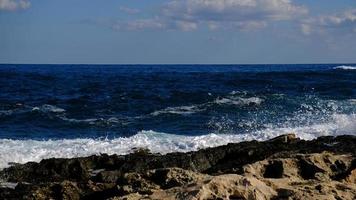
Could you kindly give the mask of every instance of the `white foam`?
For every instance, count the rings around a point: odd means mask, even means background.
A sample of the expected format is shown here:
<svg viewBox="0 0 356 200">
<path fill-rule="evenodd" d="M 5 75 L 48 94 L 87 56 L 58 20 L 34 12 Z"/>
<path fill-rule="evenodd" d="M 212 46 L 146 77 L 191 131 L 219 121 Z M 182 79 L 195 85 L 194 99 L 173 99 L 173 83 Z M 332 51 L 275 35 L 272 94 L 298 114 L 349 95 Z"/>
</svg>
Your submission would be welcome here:
<svg viewBox="0 0 356 200">
<path fill-rule="evenodd" d="M 7 115 L 7 116 L 12 114 L 14 112 L 11 110 L 0 110 L 0 116 L 3 115 Z"/>
<path fill-rule="evenodd" d="M 356 66 L 350 66 L 343 65 L 335 67 L 332 69 L 336 69 L 349 70 L 356 70 Z"/>
<path fill-rule="evenodd" d="M 192 114 L 198 112 L 204 111 L 206 109 L 203 109 L 199 108 L 199 105 L 193 105 L 191 106 L 186 106 L 172 107 L 168 107 L 164 109 L 156 111 L 155 111 L 150 115 L 156 116 L 162 114 L 172 114 L 187 115 Z"/>
<path fill-rule="evenodd" d="M 62 120 L 74 123 L 87 123 L 92 125 L 98 122 L 103 121 L 105 120 L 102 118 L 100 118 L 96 119 L 98 118 L 82 119 L 75 119 L 64 117 L 60 117 L 61 120 L 62 118 Z"/>
<path fill-rule="evenodd" d="M 356 99 L 349 99 L 348 101 L 352 104 L 356 104 Z"/>
<path fill-rule="evenodd" d="M 18 183 L 8 182 L 2 182 L 0 179 L 0 188 L 6 188 L 15 189 L 15 187 L 16 187 Z"/>
<path fill-rule="evenodd" d="M 240 105 L 240 106 L 253 104 L 258 105 L 260 105 L 264 100 L 258 97 L 251 97 L 247 98 L 237 97 L 230 97 L 226 98 L 217 98 L 214 102 L 221 105 L 221 104 L 236 105 Z"/>
<path fill-rule="evenodd" d="M 229 105 L 242 106 L 254 104 L 255 105 L 260 105 L 264 100 L 264 99 L 257 97 L 250 97 L 246 98 L 240 97 L 229 96 L 227 97 L 220 97 L 211 102 L 200 104 L 188 106 L 170 107 L 168 107 L 164 109 L 152 112 L 150 115 L 157 116 L 161 114 L 170 114 L 187 115 L 192 114 L 206 110 L 206 107 L 212 106 L 214 104 L 224 105 Z M 238 94 L 239 92 L 234 91 L 229 94 L 233 95 Z"/>
<path fill-rule="evenodd" d="M 45 104 L 44 105 L 32 107 L 33 106 L 23 106 L 10 110 L 0 110 L 0 115 L 9 115 L 23 113 L 34 112 L 51 113 L 62 114 L 66 112 L 66 110 L 62 108 L 53 105 Z"/>
<path fill-rule="evenodd" d="M 111 139 L 75 139 L 53 140 L 42 141 L 30 140 L 19 140 L 1 139 L 0 142 L 0 168 L 7 167 L 9 162 L 24 163 L 31 161 L 39 161 L 45 158 L 57 157 L 68 158 L 82 156 L 87 156 L 100 153 L 117 154 L 126 154 L 130 152 L 132 148 L 137 147 L 149 148 L 153 152 L 166 153 L 179 151 L 180 152 L 192 151 L 212 146 L 216 146 L 225 144 L 229 142 L 240 141 L 246 139 L 241 135 L 224 135 L 210 134 L 202 136 L 184 136 L 161 133 L 150 131 L 142 131 L 132 137 Z"/>
<path fill-rule="evenodd" d="M 335 114 L 330 118 L 332 118 L 330 122 L 294 127 L 280 127 L 276 128 L 272 127 L 268 127 L 263 130 L 255 132 L 256 136 L 259 136 L 259 140 L 266 140 L 276 136 L 282 133 L 296 133 L 297 136 L 303 139 L 308 140 L 314 139 L 321 136 L 327 136 L 350 135 L 356 135 L 356 114 L 347 115 L 345 114 Z"/>
<path fill-rule="evenodd" d="M 194 151 L 202 148 L 213 147 L 235 142 L 254 140 L 265 140 L 270 139 L 282 134 L 291 133 L 296 133 L 298 137 L 309 140 L 320 136 L 333 135 L 333 136 L 347 134 L 352 135 L 356 135 L 356 114 L 347 115 L 345 114 L 336 114 L 331 117 L 330 122 L 297 127 L 279 127 L 267 126 L 265 129 L 249 133 L 241 134 L 215 134 L 213 133 L 201 136 L 186 136 L 155 132 L 156 131 L 142 131 L 135 135 L 130 137 L 122 137 L 114 139 L 70 139 L 41 141 L 31 140 L 20 140 L 0 139 L 0 168 L 7 167 L 9 162 L 24 163 L 31 161 L 39 161 L 46 158 L 56 157 L 59 158 L 68 158 L 82 156 L 87 156 L 100 153 L 117 154 L 126 154 L 131 152 L 132 148 L 136 147 L 148 148 L 153 152 L 158 153 L 181 152 Z"/>
<path fill-rule="evenodd" d="M 65 112 L 65 109 L 60 108 L 52 105 L 46 104 L 44 105 L 43 105 L 39 107 L 34 107 L 33 106 L 32 111 L 39 111 L 43 112 L 47 113 L 45 112 L 61 113 Z"/>
</svg>

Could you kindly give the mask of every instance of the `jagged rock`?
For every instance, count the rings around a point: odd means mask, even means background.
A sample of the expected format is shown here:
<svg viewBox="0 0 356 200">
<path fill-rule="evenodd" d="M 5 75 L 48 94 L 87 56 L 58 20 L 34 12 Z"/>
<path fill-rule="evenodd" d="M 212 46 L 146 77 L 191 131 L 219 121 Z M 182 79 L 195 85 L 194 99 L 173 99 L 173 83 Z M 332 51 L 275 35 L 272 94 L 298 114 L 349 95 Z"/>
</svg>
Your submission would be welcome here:
<svg viewBox="0 0 356 200">
<path fill-rule="evenodd" d="M 111 155 L 106 154 L 82 158 L 64 159 L 51 159 L 43 160 L 39 163 L 18 164 L 0 171 L 0 179 L 9 182 L 19 182 L 15 188 L 0 188 L 0 199 L 356 199 L 356 136 L 321 137 L 315 140 L 307 141 L 297 139 L 291 134 L 263 142 L 251 141 L 200 150 L 196 152 L 180 153 L 173 153 L 165 155 L 153 154 L 146 151 L 139 151 L 125 156 Z"/>
<path fill-rule="evenodd" d="M 238 175 L 231 174 L 229 175 L 223 175 L 215 177 L 208 183 L 202 186 L 198 194 L 193 198 L 200 199 L 249 199 L 253 200 L 262 199 L 269 199 L 273 197 L 277 193 L 273 189 L 268 186 L 263 182 L 255 178 L 251 177 L 245 177 Z"/>
<path fill-rule="evenodd" d="M 353 169 L 350 173 L 346 178 L 346 181 L 352 183 L 356 184 L 356 169 Z"/>
<path fill-rule="evenodd" d="M 132 173 L 128 173 L 124 174 L 121 178 L 120 177 L 117 183 L 122 193 L 126 195 L 132 193 L 148 194 L 152 194 L 152 191 L 159 188 L 156 184 L 145 178 L 145 175 L 139 174 L 134 172 Z"/>
<path fill-rule="evenodd" d="M 296 194 L 295 193 L 293 190 L 283 188 L 279 188 L 278 190 L 277 188 L 277 195 L 278 199 L 287 199 L 292 196 Z M 275 196 L 274 198 L 276 198 Z"/>
<path fill-rule="evenodd" d="M 153 170 L 148 173 L 148 179 L 150 180 L 164 189 L 186 185 L 195 181 L 196 182 L 197 181 L 206 178 L 201 175 L 192 171 L 180 169 L 181 168 L 168 168 L 164 169 L 159 169 Z"/>
<path fill-rule="evenodd" d="M 291 134 L 287 134 L 279 136 L 270 140 L 270 142 L 284 143 L 288 143 L 299 140 L 294 133 L 289 133 Z"/>
<path fill-rule="evenodd" d="M 313 141 L 291 140 L 289 144 L 274 138 L 270 141 L 260 142 L 255 141 L 224 145 L 219 147 L 203 149 L 197 152 L 181 153 L 173 153 L 162 156 L 155 154 L 131 154 L 124 156 L 119 156 L 115 155 L 109 156 L 104 154 L 99 156 L 92 156 L 84 158 L 62 159 L 49 159 L 43 160 L 39 163 L 28 163 L 24 165 L 18 165 L 7 168 L 0 172 L 0 178 L 13 182 L 48 182 L 69 180 L 76 181 L 87 181 L 91 176 L 90 172 L 93 170 L 102 169 L 117 171 L 122 174 L 129 172 L 143 172 L 152 169 L 178 167 L 184 169 L 211 174 L 236 173 L 243 173 L 242 166 L 254 162 L 265 159 L 277 153 L 318 153 L 325 151 L 340 153 L 356 153 L 356 136 L 340 136 L 338 137 L 321 137 Z M 280 136 L 283 137 L 291 137 L 289 136 Z"/>
<path fill-rule="evenodd" d="M 77 183 L 68 181 L 65 181 L 59 184 L 56 184 L 51 188 L 54 194 L 58 199 L 69 200 L 79 200 L 81 195 L 81 190 L 78 188 Z"/>
<path fill-rule="evenodd" d="M 101 171 L 103 172 L 99 172 L 97 176 L 96 175 L 95 179 L 97 182 L 108 183 L 116 183 L 120 176 L 121 176 L 121 172 L 119 171 Z"/>
</svg>

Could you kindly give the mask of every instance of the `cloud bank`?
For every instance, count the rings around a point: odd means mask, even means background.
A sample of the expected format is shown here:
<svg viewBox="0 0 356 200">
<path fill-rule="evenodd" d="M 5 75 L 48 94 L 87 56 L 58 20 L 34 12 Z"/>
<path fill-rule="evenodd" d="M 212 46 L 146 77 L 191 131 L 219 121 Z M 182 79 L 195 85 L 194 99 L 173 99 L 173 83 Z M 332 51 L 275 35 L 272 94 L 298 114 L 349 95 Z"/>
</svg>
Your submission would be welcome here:
<svg viewBox="0 0 356 200">
<path fill-rule="evenodd" d="M 356 33 L 356 9 L 349 9 L 351 10 L 347 10 L 340 13 L 329 15 L 324 15 L 308 19 L 303 21 L 301 25 L 302 31 L 305 35 L 309 35 L 313 33 L 323 33 L 328 32 L 341 31 L 351 33 Z"/>
<path fill-rule="evenodd" d="M 160 12 L 156 17 L 145 19 L 138 19 L 130 21 L 118 21 L 112 25 L 113 29 L 118 30 L 127 30 L 131 31 L 135 30 L 158 29 L 171 29 L 176 30 L 191 31 L 204 26 L 212 30 L 224 28 L 253 29 L 267 26 L 271 21 L 293 20 L 308 13 L 307 7 L 295 4 L 290 0 L 172 0 L 163 5 Z"/>
<path fill-rule="evenodd" d="M 12 11 L 28 9 L 31 5 L 31 3 L 27 0 L 0 0 L 0 12 L 1 10 L 6 11 Z"/>
</svg>

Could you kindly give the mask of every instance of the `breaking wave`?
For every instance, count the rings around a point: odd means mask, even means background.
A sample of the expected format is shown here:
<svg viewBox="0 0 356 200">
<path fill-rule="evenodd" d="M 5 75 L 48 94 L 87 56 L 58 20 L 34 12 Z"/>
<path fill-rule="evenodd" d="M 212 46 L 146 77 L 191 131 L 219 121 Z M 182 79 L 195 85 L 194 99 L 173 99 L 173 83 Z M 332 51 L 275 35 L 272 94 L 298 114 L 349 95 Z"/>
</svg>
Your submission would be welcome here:
<svg viewBox="0 0 356 200">
<path fill-rule="evenodd" d="M 151 115 L 156 116 L 162 114 L 174 114 L 185 115 L 192 114 L 198 112 L 204 111 L 206 109 L 202 108 L 198 108 L 200 107 L 198 106 L 191 105 L 193 106 L 188 106 L 172 107 L 168 107 L 164 109 L 152 112 Z"/>
<path fill-rule="evenodd" d="M 295 133 L 298 137 L 309 140 L 321 136 L 334 136 L 346 134 L 356 135 L 356 114 L 334 114 L 330 122 L 296 127 L 267 127 L 264 129 L 253 132 L 240 134 L 223 134 L 211 133 L 206 135 L 196 136 L 190 136 L 170 134 L 152 131 L 141 131 L 130 137 L 120 137 L 112 139 L 103 138 L 99 139 L 86 139 L 82 138 L 74 139 L 48 140 L 43 141 L 33 140 L 22 140 L 0 139 L 0 168 L 8 167 L 10 162 L 20 163 L 24 163 L 32 161 L 39 161 L 46 158 L 56 157 L 59 158 L 69 158 L 81 156 L 87 156 L 100 153 L 115 154 L 127 154 L 131 152 L 134 147 L 148 148 L 155 153 L 162 153 L 195 151 L 203 148 L 219 146 L 229 143 L 253 140 L 267 140 L 282 134 Z"/>
<path fill-rule="evenodd" d="M 221 104 L 236 105 L 242 106 L 247 105 L 260 105 L 264 100 L 260 98 L 256 97 L 243 98 L 241 97 L 230 97 L 228 98 L 217 98 L 215 101 L 215 103 L 221 105 Z"/>
<path fill-rule="evenodd" d="M 264 99 L 257 97 L 240 97 L 228 96 L 226 97 L 219 97 L 214 100 L 214 101 L 201 104 L 194 105 L 188 106 L 170 107 L 152 112 L 150 115 L 155 116 L 157 116 L 163 114 L 171 114 L 184 115 L 188 115 L 204 111 L 208 108 L 212 108 L 214 105 L 218 105 L 243 106 L 260 105 L 264 100 Z"/>
<path fill-rule="evenodd" d="M 103 153 L 114 154 L 125 154 L 131 152 L 132 147 L 147 147 L 153 152 L 166 153 L 178 151 L 193 151 L 203 148 L 248 140 L 266 140 L 286 133 L 295 132 L 300 138 L 309 139 L 325 135 L 356 134 L 356 114 L 355 64 L 328 64 L 326 65 L 305 65 L 211 66 L 98 66 L 94 67 L 84 66 L 63 66 L 59 67 L 47 66 L 2 66 L 0 76 L 0 168 L 8 166 L 9 162 L 23 163 L 53 157 L 62 157 L 66 158 Z"/>
<path fill-rule="evenodd" d="M 342 65 L 340 66 L 334 67 L 333 69 L 350 70 L 356 70 L 356 66 L 350 66 Z"/>
</svg>

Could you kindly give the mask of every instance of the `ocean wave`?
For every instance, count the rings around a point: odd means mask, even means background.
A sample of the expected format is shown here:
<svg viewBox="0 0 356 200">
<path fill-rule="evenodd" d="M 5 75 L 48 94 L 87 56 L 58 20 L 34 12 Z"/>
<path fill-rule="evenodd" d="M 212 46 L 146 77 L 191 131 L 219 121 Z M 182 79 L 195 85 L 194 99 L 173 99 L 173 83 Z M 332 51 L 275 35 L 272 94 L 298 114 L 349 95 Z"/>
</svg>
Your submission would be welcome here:
<svg viewBox="0 0 356 200">
<path fill-rule="evenodd" d="M 7 167 L 9 162 L 24 163 L 31 161 L 39 161 L 43 159 L 55 157 L 60 158 L 68 158 L 82 156 L 87 156 L 100 153 L 115 154 L 126 154 L 131 152 L 134 147 L 141 148 L 147 148 L 156 153 L 185 152 L 198 150 L 203 148 L 219 146 L 229 143 L 254 140 L 267 140 L 282 134 L 295 133 L 300 138 L 309 140 L 321 136 L 325 136 L 329 135 L 333 136 L 347 134 L 356 135 L 356 114 L 347 115 L 345 114 L 334 114 L 329 122 L 296 127 L 274 127 L 273 125 L 257 131 L 241 134 L 220 134 L 212 133 L 200 136 L 188 136 L 163 133 L 152 131 L 142 131 L 131 137 L 121 137 L 113 139 L 69 139 L 40 141 L 34 140 L 22 140 L 0 139 L 0 168 Z"/>
<path fill-rule="evenodd" d="M 213 102 L 220 105 L 224 104 L 231 105 L 237 105 L 241 106 L 248 105 L 260 105 L 264 100 L 264 99 L 257 97 L 251 97 L 247 98 L 239 97 L 226 97 L 221 98 L 218 98 Z"/>
<path fill-rule="evenodd" d="M 199 105 L 194 105 L 190 106 L 186 106 L 172 107 L 168 107 L 164 109 L 152 112 L 150 115 L 157 116 L 163 114 L 172 114 L 187 115 L 192 114 L 198 112 L 204 111 L 206 109 L 200 108 L 199 109 Z"/>
<path fill-rule="evenodd" d="M 356 135 L 356 114 L 352 114 L 348 115 L 344 114 L 333 114 L 330 121 L 321 123 L 310 124 L 308 125 L 288 127 L 289 126 L 283 127 L 284 126 L 276 127 L 273 125 L 268 126 L 264 129 L 254 132 L 252 137 L 258 137 L 258 140 L 266 140 L 279 134 L 284 133 L 295 133 L 299 137 L 303 139 L 308 140 L 314 139 L 321 136 L 327 136 L 350 135 Z"/>
<path fill-rule="evenodd" d="M 0 116 L 7 116 L 12 115 L 14 111 L 12 110 L 0 110 Z"/>
<path fill-rule="evenodd" d="M 233 105 L 237 106 L 256 105 L 260 105 L 264 100 L 264 99 L 257 97 L 250 97 L 246 98 L 242 97 L 226 96 L 228 97 L 219 97 L 213 101 L 201 104 L 194 105 L 188 106 L 168 107 L 164 109 L 153 112 L 149 115 L 156 116 L 163 114 L 167 114 L 188 115 L 193 114 L 195 113 L 204 111 L 208 108 L 213 106 L 217 104 L 220 105 Z M 238 94 L 234 92 L 232 93 L 229 94 Z"/>
<path fill-rule="evenodd" d="M 116 124 L 125 125 L 129 123 L 130 117 L 124 118 L 111 117 L 107 118 L 99 118 L 101 117 L 96 118 L 78 119 L 67 117 L 66 110 L 57 106 L 52 105 L 48 104 L 43 104 L 45 105 L 37 106 L 33 106 L 35 107 L 29 106 L 23 105 L 23 106 L 10 110 L 0 110 L 0 117 L 9 116 L 20 114 L 28 114 L 36 112 L 42 113 L 46 114 L 52 118 L 56 118 L 69 123 L 78 124 L 98 125 L 102 125 L 109 124 L 109 125 Z"/>
<path fill-rule="evenodd" d="M 350 70 L 356 70 L 356 66 L 350 66 L 342 65 L 340 66 L 334 67 L 333 69 Z"/>
<path fill-rule="evenodd" d="M 49 113 L 64 113 L 67 111 L 64 109 L 53 105 L 47 104 L 46 104 L 39 106 L 33 106 L 35 107 L 20 104 L 20 105 L 15 108 L 16 109 L 6 110 L 0 110 L 0 115 L 6 115 L 21 114 L 34 112 Z"/>
<path fill-rule="evenodd" d="M 101 122 L 106 120 L 102 118 L 100 118 L 96 119 L 98 118 L 82 119 L 77 119 L 64 117 L 60 117 L 60 119 L 63 119 L 61 120 L 66 121 L 72 123 L 87 123 L 92 125 L 98 122 Z"/>
<path fill-rule="evenodd" d="M 80 156 L 87 156 L 100 153 L 117 154 L 126 154 L 131 152 L 134 147 L 141 148 L 139 147 L 147 148 L 156 153 L 183 152 L 192 151 L 204 148 L 226 144 L 230 142 L 239 141 L 245 139 L 241 136 L 237 135 L 225 135 L 211 134 L 200 136 L 183 136 L 156 132 L 154 131 L 142 131 L 135 135 L 130 137 L 122 137 L 114 139 L 74 139 L 52 140 L 43 141 L 31 140 L 19 140 L 1 139 L 0 142 L 1 149 L 0 150 L 0 168 L 7 167 L 9 162 L 24 163 L 31 161 L 39 161 L 43 159 L 55 157 L 60 158 L 68 158 Z"/>
<path fill-rule="evenodd" d="M 348 101 L 352 104 L 356 104 L 356 99 L 349 99 Z"/>
<path fill-rule="evenodd" d="M 66 110 L 62 108 L 55 106 L 47 104 L 45 104 L 39 107 L 34 107 L 33 106 L 32 111 L 38 111 L 46 113 L 50 112 L 55 113 L 64 113 Z"/>
<path fill-rule="evenodd" d="M 131 118 L 125 118 L 123 119 L 114 117 L 106 118 L 95 118 L 81 119 L 69 118 L 65 116 L 61 116 L 58 118 L 66 122 L 75 124 L 79 124 L 96 125 L 100 126 L 113 125 L 126 125 L 130 123 Z"/>
</svg>

